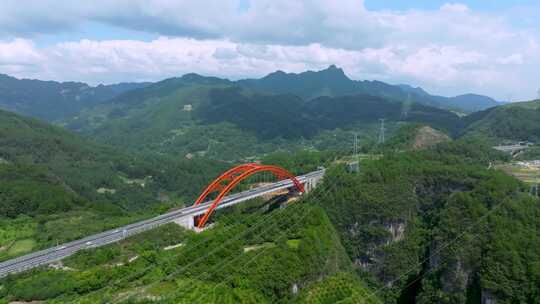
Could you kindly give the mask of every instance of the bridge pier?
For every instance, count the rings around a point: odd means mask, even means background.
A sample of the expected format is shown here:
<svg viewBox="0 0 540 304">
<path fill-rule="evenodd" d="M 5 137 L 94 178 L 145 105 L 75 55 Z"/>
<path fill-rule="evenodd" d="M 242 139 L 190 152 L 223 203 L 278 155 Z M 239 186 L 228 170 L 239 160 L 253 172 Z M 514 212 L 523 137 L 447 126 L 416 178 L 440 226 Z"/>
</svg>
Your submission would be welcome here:
<svg viewBox="0 0 540 304">
<path fill-rule="evenodd" d="M 184 216 L 186 217 L 175 218 L 173 222 L 185 228 L 190 230 L 194 230 L 195 226 L 195 222 L 194 220 L 195 216 Z"/>
<path fill-rule="evenodd" d="M 317 177 L 308 179 L 304 184 L 304 192 L 307 193 L 308 193 L 314 189 L 315 189 L 318 184 L 322 178 L 322 175 L 321 177 Z"/>
</svg>

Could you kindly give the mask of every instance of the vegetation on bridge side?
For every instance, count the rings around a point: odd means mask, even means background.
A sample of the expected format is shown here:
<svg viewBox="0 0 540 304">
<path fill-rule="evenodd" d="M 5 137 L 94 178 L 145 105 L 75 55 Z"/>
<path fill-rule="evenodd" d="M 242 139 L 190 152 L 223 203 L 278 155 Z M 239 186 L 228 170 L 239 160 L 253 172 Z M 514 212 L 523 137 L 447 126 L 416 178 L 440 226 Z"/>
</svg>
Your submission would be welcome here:
<svg viewBox="0 0 540 304">
<path fill-rule="evenodd" d="M 352 296 L 359 300 L 368 292 L 364 284 L 356 279 L 344 282 L 349 275 L 339 273 L 353 271 L 352 265 L 340 243 L 339 238 L 323 210 L 309 203 L 309 196 L 305 201 L 271 213 L 244 213 L 239 209 L 222 214 L 216 226 L 200 234 L 185 231 L 171 224 L 128 239 L 120 243 L 80 253 L 64 261 L 64 270 L 40 269 L 3 280 L 0 295 L 6 300 L 51 300 L 57 302 L 90 303 L 116 301 L 123 303 L 138 303 L 151 299 L 158 302 L 191 303 L 198 301 L 206 303 L 285 303 L 293 301 L 300 303 L 312 303 L 311 298 L 316 297 L 322 300 L 350 301 Z M 343 292 L 329 294 L 329 290 L 315 282 L 327 277 L 332 286 L 341 286 Z M 167 246 L 180 243 L 184 245 L 165 251 Z M 368 303 L 378 303 L 374 296 Z M 257 246 L 271 243 L 275 245 L 269 246 Z M 248 247 L 254 250 L 243 250 Z"/>
<path fill-rule="evenodd" d="M 162 212 L 173 206 L 180 206 L 193 200 L 209 179 L 230 166 L 222 162 L 210 160 L 192 160 L 124 153 L 112 148 L 91 142 L 61 128 L 15 114 L 0 110 L 0 261 L 29 251 L 51 246 L 124 224 Z M 28 244 L 33 241 L 36 246 L 24 246 L 22 251 L 11 248 L 24 241 Z"/>
</svg>

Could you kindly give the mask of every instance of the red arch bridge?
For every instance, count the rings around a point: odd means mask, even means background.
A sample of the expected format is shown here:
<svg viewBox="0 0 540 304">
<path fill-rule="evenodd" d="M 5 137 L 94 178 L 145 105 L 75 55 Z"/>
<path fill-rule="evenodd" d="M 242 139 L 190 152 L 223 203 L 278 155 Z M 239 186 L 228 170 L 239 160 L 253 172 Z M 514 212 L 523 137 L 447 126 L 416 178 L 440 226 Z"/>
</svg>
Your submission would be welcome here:
<svg viewBox="0 0 540 304">
<path fill-rule="evenodd" d="M 306 175 L 296 177 L 285 169 L 277 166 L 250 163 L 237 166 L 227 171 L 214 180 L 201 194 L 196 201 L 193 206 L 206 206 L 191 217 L 176 222 L 187 228 L 191 228 L 196 227 L 200 229 L 205 226 L 213 212 L 217 209 L 230 206 L 257 197 L 284 189 L 289 189 L 300 194 L 309 191 L 315 187 L 324 174 L 324 170 L 316 171 Z M 262 187 L 259 187 L 233 195 L 226 197 L 239 183 L 259 173 L 270 173 L 279 181 Z M 214 199 L 209 199 L 213 194 L 216 194 Z"/>
<path fill-rule="evenodd" d="M 93 235 L 74 241 L 36 252 L 0 263 L 0 277 L 13 273 L 21 272 L 36 267 L 56 262 L 81 250 L 101 246 L 119 241 L 129 236 L 161 226 L 168 223 L 174 222 L 190 229 L 203 228 L 215 210 L 238 204 L 259 197 L 287 189 L 301 193 L 307 192 L 314 188 L 324 175 L 326 170 L 322 169 L 300 176 L 294 176 L 282 167 L 251 163 L 237 166 L 224 173 L 214 180 L 202 193 L 193 205 L 182 209 L 171 211 L 153 218 Z M 229 194 L 242 181 L 261 173 L 266 174 L 271 174 L 277 181 L 245 191 Z"/>
</svg>

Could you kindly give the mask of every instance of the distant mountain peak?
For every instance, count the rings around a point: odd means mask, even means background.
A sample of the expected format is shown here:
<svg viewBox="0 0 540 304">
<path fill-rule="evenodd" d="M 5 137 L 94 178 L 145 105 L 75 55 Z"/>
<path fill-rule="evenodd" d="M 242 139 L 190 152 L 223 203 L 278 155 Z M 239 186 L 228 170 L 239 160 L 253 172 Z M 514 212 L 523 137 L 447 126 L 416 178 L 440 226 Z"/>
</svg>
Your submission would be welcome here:
<svg viewBox="0 0 540 304">
<path fill-rule="evenodd" d="M 229 83 L 229 80 L 216 77 L 212 76 L 205 76 L 195 73 L 187 73 L 189 74 L 185 74 L 180 78 L 183 82 L 184 81 L 192 83 L 207 84 L 225 84 Z"/>
<path fill-rule="evenodd" d="M 290 74 L 278 69 L 277 71 L 270 73 L 263 77 L 263 79 L 281 78 L 282 77 Z"/>
<path fill-rule="evenodd" d="M 330 75 L 335 77 L 346 78 L 349 80 L 350 80 L 345 74 L 344 70 L 343 69 L 336 66 L 337 65 L 332 64 L 327 68 L 323 70 L 316 72 L 314 73 L 325 74 Z"/>
<path fill-rule="evenodd" d="M 298 73 L 288 73 L 281 70 L 276 71 L 268 74 L 262 79 L 279 79 L 283 77 L 293 77 L 298 78 L 307 75 L 321 75 L 339 78 L 345 78 L 348 80 L 350 80 L 345 74 L 344 70 L 340 68 L 333 64 L 324 69 L 316 71 L 309 71 Z"/>
<path fill-rule="evenodd" d="M 407 93 L 413 93 L 424 96 L 430 95 L 422 88 L 420 87 L 414 87 L 410 85 L 406 84 L 398 84 L 397 86 Z"/>
<path fill-rule="evenodd" d="M 344 73 L 342 69 L 338 67 L 334 64 L 332 64 L 325 69 L 326 70 L 322 70 L 319 72 L 326 71 L 339 72 Z"/>
</svg>

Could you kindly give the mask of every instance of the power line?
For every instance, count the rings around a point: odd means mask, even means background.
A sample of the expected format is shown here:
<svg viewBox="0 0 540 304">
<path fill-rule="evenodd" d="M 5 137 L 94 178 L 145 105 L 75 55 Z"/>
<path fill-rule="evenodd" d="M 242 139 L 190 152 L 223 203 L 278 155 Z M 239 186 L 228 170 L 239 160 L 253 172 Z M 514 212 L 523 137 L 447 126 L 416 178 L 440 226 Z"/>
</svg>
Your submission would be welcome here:
<svg viewBox="0 0 540 304">
<path fill-rule="evenodd" d="M 267 217 L 263 217 L 255 222 L 248 228 L 238 234 L 234 237 L 222 243 L 217 247 L 191 262 L 178 268 L 164 277 L 145 286 L 145 290 L 166 280 L 170 280 L 175 276 L 180 274 L 187 270 L 192 266 L 197 265 L 203 262 L 212 255 L 216 254 L 220 250 L 226 246 L 241 239 L 241 237 L 246 235 L 251 232 L 256 230 L 260 227 L 266 227 L 262 229 L 261 228 L 263 236 L 267 232 L 271 230 L 274 226 L 264 226 L 262 225 L 271 223 L 274 219 L 278 218 L 278 214 L 282 213 L 286 209 L 282 209 L 275 214 L 272 214 Z M 210 269 L 221 268 L 229 264 L 234 260 L 240 258 L 232 256 L 232 260 L 228 260 L 224 260 L 212 266 Z M 116 303 L 126 300 L 135 294 L 126 293 L 113 302 Z M 329 193 L 328 189 L 323 188 L 322 195 L 327 196 Z M 205 272 L 200 275 L 208 276 L 209 272 Z M 301 219 L 303 220 L 306 216 L 305 212 Z M 257 214 L 252 215 L 257 217 Z M 317 194 L 321 194 L 319 191 Z M 302 222 L 301 220 L 296 222 Z"/>
<path fill-rule="evenodd" d="M 251 263 L 258 257 L 262 255 L 263 253 L 269 249 L 269 247 L 259 249 L 259 253 L 255 254 L 249 261 L 239 268 L 244 268 Z M 214 287 L 213 290 L 215 291 L 217 287 L 224 284 L 228 282 L 233 275 L 234 274 L 230 274 Z M 312 211 L 310 208 L 307 213 L 304 213 L 301 220 L 296 222 L 295 227 L 298 227 L 303 221 Z M 322 193 L 316 193 L 321 194 L 320 198 L 329 196 L 327 194 L 332 194 L 329 189 L 325 189 Z M 286 232 L 281 234 L 280 237 L 287 235 L 290 231 L 292 227 L 286 228 Z M 199 300 L 203 300 L 207 294 L 203 294 L 203 295 L 193 302 L 194 303 L 198 302 Z M 314 200 L 319 198 L 310 197 L 310 199 Z M 235 260 L 237 260 L 241 257 L 236 257 Z M 334 195 L 330 195 L 330 197 L 334 197 Z M 279 239 L 279 237 L 275 240 Z M 334 184 L 329 184 L 332 185 Z"/>
</svg>

